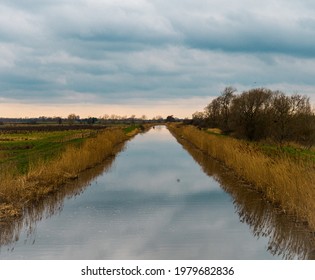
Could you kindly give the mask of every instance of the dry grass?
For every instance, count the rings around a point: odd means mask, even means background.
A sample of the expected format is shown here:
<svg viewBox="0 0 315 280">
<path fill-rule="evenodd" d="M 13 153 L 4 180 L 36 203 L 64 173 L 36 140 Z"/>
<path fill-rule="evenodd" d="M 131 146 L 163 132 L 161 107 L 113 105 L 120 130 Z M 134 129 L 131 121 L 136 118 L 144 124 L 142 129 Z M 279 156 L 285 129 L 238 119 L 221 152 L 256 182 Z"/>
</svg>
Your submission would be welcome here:
<svg viewBox="0 0 315 280">
<path fill-rule="evenodd" d="M 241 177 L 253 185 L 258 190 L 263 193 L 266 199 L 278 206 L 285 212 L 296 216 L 303 221 L 307 222 L 315 230 L 315 169 L 313 163 L 290 160 L 288 157 L 280 158 L 275 158 L 269 157 L 250 144 L 242 141 L 226 137 L 218 137 L 214 135 L 210 135 L 191 126 L 171 125 L 168 127 L 176 137 L 182 137 L 190 142 L 207 154 L 221 161 L 228 167 L 234 170 Z"/>
<path fill-rule="evenodd" d="M 222 130 L 218 128 L 210 128 L 206 130 L 210 133 L 218 134 L 222 134 Z"/>
<path fill-rule="evenodd" d="M 68 146 L 65 151 L 58 156 L 54 160 L 46 162 L 37 162 L 32 164 L 27 174 L 19 175 L 14 171 L 16 167 L 13 165 L 2 166 L 0 174 L 0 220 L 8 217 L 21 215 L 24 207 L 41 199 L 64 185 L 70 180 L 78 177 L 80 172 L 93 167 L 103 161 L 107 158 L 114 155 L 116 146 L 128 140 L 131 136 L 124 133 L 122 129 L 119 128 L 115 129 L 109 129 L 99 133 L 93 138 L 89 138 L 79 146 Z"/>
</svg>

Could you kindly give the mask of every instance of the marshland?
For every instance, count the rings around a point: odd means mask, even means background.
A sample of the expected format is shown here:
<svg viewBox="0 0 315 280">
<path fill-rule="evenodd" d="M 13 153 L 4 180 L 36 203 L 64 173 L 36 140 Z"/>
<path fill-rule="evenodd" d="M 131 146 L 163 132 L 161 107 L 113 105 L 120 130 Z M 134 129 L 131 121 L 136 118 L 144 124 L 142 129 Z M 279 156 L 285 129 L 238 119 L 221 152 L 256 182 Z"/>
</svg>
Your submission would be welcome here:
<svg viewBox="0 0 315 280">
<path fill-rule="evenodd" d="M 303 96 L 288 97 L 282 93 L 261 89 L 235 94 L 234 88 L 226 88 L 218 99 L 214 99 L 202 112 L 194 113 L 192 120 L 176 120 L 172 115 L 162 121 L 144 121 L 140 124 L 123 122 L 113 124 L 33 126 L 2 126 L 0 137 L 0 225 L 0 258 L 5 259 L 227 259 L 315 259 L 315 196 L 314 114 L 311 110 L 308 99 Z"/>
</svg>

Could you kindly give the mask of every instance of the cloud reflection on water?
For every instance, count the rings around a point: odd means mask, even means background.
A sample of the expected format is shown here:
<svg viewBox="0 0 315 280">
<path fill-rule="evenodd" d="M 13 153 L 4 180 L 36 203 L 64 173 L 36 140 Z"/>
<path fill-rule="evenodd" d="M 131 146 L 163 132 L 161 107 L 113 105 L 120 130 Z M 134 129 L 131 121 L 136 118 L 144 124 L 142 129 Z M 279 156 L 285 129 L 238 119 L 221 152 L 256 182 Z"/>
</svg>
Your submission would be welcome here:
<svg viewBox="0 0 315 280">
<path fill-rule="evenodd" d="M 12 246 L 15 250 L 11 253 L 5 252 L 8 246 L 4 246 L 0 254 L 0 258 L 21 259 L 266 259 L 283 257 L 270 254 L 267 250 L 275 233 L 285 231 L 276 224 L 277 220 L 266 220 L 267 226 L 271 224 L 271 235 L 256 234 L 258 228 L 263 234 L 265 225 L 259 227 L 260 219 L 257 210 L 267 209 L 260 205 L 257 209 L 253 201 L 252 207 L 248 207 L 248 200 L 241 201 L 243 194 L 238 196 L 234 193 L 230 196 L 222 190 L 217 180 L 229 186 L 232 177 L 219 175 L 220 170 L 213 164 L 202 172 L 201 167 L 193 160 L 198 160 L 194 154 L 194 159 L 172 138 L 166 128 L 152 130 L 144 135 L 138 135 L 133 141 L 128 143 L 128 149 L 119 155 L 109 171 L 96 178 L 82 195 L 73 197 L 66 201 L 60 214 L 41 221 L 31 235 L 23 234 L 18 242 Z M 291 242 L 297 235 L 287 235 Z M 293 250 L 291 257 L 296 257 L 297 252 Z M 240 216 L 248 224 L 240 223 Z M 216 180 L 204 173 L 210 173 Z M 256 231 L 249 230 L 247 224 Z M 287 245 L 286 250 L 293 249 Z M 27 240 L 26 245 L 22 240 Z"/>
</svg>

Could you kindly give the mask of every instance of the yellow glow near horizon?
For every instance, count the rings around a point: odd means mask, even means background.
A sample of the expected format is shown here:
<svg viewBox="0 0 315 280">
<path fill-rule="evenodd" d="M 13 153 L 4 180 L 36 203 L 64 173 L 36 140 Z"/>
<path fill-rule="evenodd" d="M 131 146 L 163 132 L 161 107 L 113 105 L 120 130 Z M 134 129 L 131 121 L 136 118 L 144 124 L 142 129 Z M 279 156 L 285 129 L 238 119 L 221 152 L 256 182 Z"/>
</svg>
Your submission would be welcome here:
<svg viewBox="0 0 315 280">
<path fill-rule="evenodd" d="M 7 118 L 27 118 L 43 116 L 50 117 L 58 116 L 61 117 L 66 117 L 72 113 L 78 115 L 82 118 L 91 117 L 100 117 L 106 114 L 110 116 L 111 115 L 127 116 L 136 115 L 136 117 L 140 117 L 144 115 L 148 118 L 152 118 L 156 116 L 161 116 L 165 118 L 169 115 L 174 115 L 174 117 L 185 118 L 190 118 L 195 111 L 202 111 L 205 106 L 209 103 L 209 98 L 191 98 L 189 99 L 182 99 L 178 100 L 150 102 L 141 105 L 135 104 L 54 104 L 37 104 L 17 103 L 13 102 L 9 103 L 0 103 L 0 117 Z"/>
</svg>

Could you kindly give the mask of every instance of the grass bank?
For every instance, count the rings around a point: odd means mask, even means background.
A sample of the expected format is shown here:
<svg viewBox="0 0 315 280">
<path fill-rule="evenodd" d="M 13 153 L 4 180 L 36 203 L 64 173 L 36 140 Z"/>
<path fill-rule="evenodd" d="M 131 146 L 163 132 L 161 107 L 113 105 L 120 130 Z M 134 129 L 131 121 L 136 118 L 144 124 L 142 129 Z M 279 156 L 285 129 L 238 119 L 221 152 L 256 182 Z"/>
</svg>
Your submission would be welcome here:
<svg viewBox="0 0 315 280">
<path fill-rule="evenodd" d="M 64 150 L 66 146 L 83 143 L 88 138 L 95 137 L 99 130 L 85 129 L 81 129 L 53 130 L 49 130 L 55 127 L 47 126 L 47 131 L 37 130 L 33 127 L 29 127 L 27 131 L 25 127 L 15 128 L 15 130 L 8 130 L 0 129 L 0 166 L 10 163 L 16 166 L 16 171 L 19 173 L 26 173 L 28 170 L 31 163 L 40 160 L 38 159 L 47 160 L 53 159 L 56 154 L 58 154 Z"/>
<path fill-rule="evenodd" d="M 167 127 L 176 138 L 183 138 L 191 143 L 206 154 L 217 159 L 223 163 L 229 168 L 235 171 L 238 176 L 251 184 L 251 186 L 261 192 L 267 200 L 281 208 L 283 212 L 294 215 L 302 221 L 308 223 L 311 228 L 315 230 L 315 171 L 314 162 L 310 160 L 298 161 L 286 156 L 282 157 L 281 156 L 273 157 L 268 155 L 250 143 L 227 137 L 219 136 L 207 133 L 195 127 L 176 124 L 172 124 Z"/>
<path fill-rule="evenodd" d="M 43 158 L 30 162 L 27 172 L 23 173 L 17 171 L 17 165 L 13 162 L 9 162 L 1 166 L 0 179 L 0 221 L 12 217 L 22 215 L 23 211 L 26 207 L 35 203 L 50 194 L 56 191 L 70 181 L 78 177 L 82 171 L 93 167 L 102 162 L 109 157 L 114 156 L 116 147 L 129 139 L 140 130 L 136 127 L 125 132 L 124 128 L 108 128 L 97 133 L 92 137 L 86 139 L 80 143 L 76 143 L 72 145 L 67 145 L 63 151 L 57 154 L 50 160 Z"/>
</svg>

